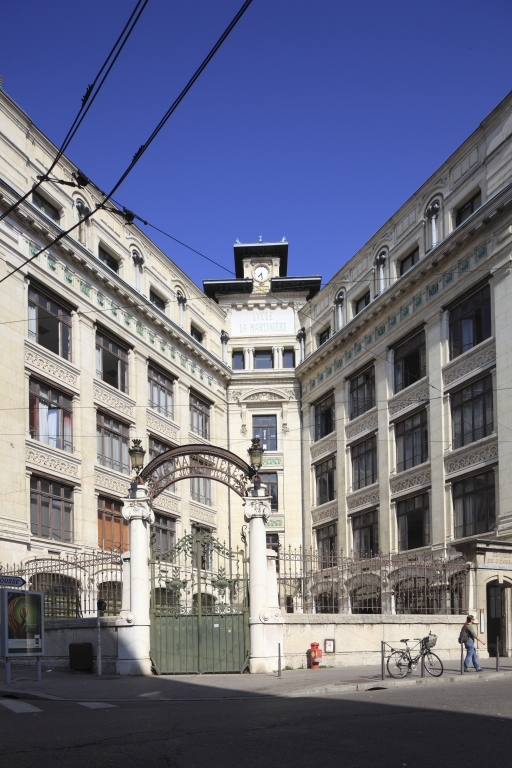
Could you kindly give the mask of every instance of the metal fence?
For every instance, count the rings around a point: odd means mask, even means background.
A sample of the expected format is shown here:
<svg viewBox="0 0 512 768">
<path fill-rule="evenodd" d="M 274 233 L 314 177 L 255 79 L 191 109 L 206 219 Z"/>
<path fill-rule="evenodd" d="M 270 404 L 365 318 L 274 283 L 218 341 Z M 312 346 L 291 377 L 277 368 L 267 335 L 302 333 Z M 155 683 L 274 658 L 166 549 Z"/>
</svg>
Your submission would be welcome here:
<svg viewBox="0 0 512 768">
<path fill-rule="evenodd" d="M 413 555 L 409 553 L 392 554 L 358 558 L 332 554 L 320 554 L 312 550 L 294 549 L 280 549 L 278 556 L 279 565 L 278 576 L 280 606 L 284 612 L 293 613 L 397 614 L 463 614 L 467 609 L 466 592 L 467 564 L 463 557 L 441 558 L 432 553 Z"/>
<path fill-rule="evenodd" d="M 4 567 L 0 565 L 0 574 L 5 575 L 22 577 L 26 582 L 25 590 L 44 592 L 45 618 L 49 619 L 70 618 L 85 618 L 97 615 L 97 600 L 103 600 L 106 605 L 105 610 L 99 613 L 103 616 L 115 616 L 121 611 L 122 588 L 122 562 L 120 553 L 113 551 L 98 551 L 90 553 L 81 553 L 59 557 L 35 558 L 18 565 Z"/>
</svg>

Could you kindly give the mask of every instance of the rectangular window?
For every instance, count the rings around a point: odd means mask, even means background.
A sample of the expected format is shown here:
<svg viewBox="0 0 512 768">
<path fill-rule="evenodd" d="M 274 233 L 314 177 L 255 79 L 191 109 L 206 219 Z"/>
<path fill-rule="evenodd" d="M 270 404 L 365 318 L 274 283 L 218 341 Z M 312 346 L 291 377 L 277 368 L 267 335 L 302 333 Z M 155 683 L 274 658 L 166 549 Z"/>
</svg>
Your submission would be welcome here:
<svg viewBox="0 0 512 768">
<path fill-rule="evenodd" d="M 450 340 L 450 354 L 452 360 L 491 336 L 491 317 L 490 286 L 486 285 L 449 310 Z"/>
<path fill-rule="evenodd" d="M 286 348 L 283 352 L 283 368 L 295 368 L 295 351 L 292 349 L 287 350 Z"/>
<path fill-rule="evenodd" d="M 34 287 L 30 285 L 28 300 L 28 338 L 67 360 L 71 360 L 71 312 Z"/>
<path fill-rule="evenodd" d="M 316 531 L 319 568 L 327 568 L 333 566 L 336 557 L 337 537 L 337 528 L 336 524 L 331 524 L 320 528 Z"/>
<path fill-rule="evenodd" d="M 321 505 L 335 499 L 337 495 L 336 470 L 336 457 L 333 457 L 315 466 L 316 490 L 316 504 Z"/>
<path fill-rule="evenodd" d="M 173 386 L 174 380 L 169 376 L 153 366 L 149 364 L 148 369 L 148 406 L 169 418 L 173 418 Z"/>
<path fill-rule="evenodd" d="M 152 546 L 153 550 L 162 552 L 170 550 L 175 544 L 175 529 L 176 527 L 174 519 L 159 513 L 155 513 L 155 521 L 151 528 L 152 536 Z"/>
<path fill-rule="evenodd" d="M 414 266 L 419 260 L 419 248 L 415 248 L 415 250 L 413 251 L 400 262 L 400 276 L 402 276 Z"/>
<path fill-rule="evenodd" d="M 128 350 L 119 344 L 118 342 L 97 330 L 96 337 L 96 376 L 103 381 L 125 393 L 128 393 Z"/>
<path fill-rule="evenodd" d="M 459 390 L 451 395 L 451 403 L 453 434 L 453 449 L 458 448 L 480 439 L 492 433 L 493 429 L 493 392 L 492 375 L 491 374 Z"/>
<path fill-rule="evenodd" d="M 350 380 L 350 390 L 351 420 L 369 410 L 375 406 L 375 370 L 373 365 L 357 376 Z"/>
<path fill-rule="evenodd" d="M 273 354 L 272 350 L 256 350 L 254 353 L 254 369 L 273 369 Z"/>
<path fill-rule="evenodd" d="M 117 273 L 119 270 L 119 263 L 110 253 L 100 246 L 99 245 L 98 252 L 98 259 L 113 271 Z"/>
<path fill-rule="evenodd" d="M 29 391 L 30 433 L 32 438 L 51 446 L 65 451 L 72 452 L 72 398 L 56 389 L 34 379 L 30 379 Z"/>
<path fill-rule="evenodd" d="M 260 475 L 262 484 L 266 485 L 266 495 L 271 497 L 271 510 L 276 511 L 278 510 L 278 486 L 277 473 L 261 473 L 260 471 L 259 475 Z"/>
<path fill-rule="evenodd" d="M 352 490 L 356 490 L 367 486 L 377 481 L 377 450 L 376 435 L 371 437 L 356 444 L 351 447 L 352 473 Z"/>
<path fill-rule="evenodd" d="M 163 299 L 156 293 L 152 290 L 150 290 L 150 302 L 160 310 L 165 312 L 165 300 Z"/>
<path fill-rule="evenodd" d="M 332 394 L 315 404 L 315 441 L 333 432 L 335 427 L 335 415 L 334 394 Z"/>
<path fill-rule="evenodd" d="M 211 493 L 211 479 L 208 477 L 192 477 L 190 481 L 190 494 L 192 499 L 206 505 L 211 506 L 212 502 Z M 198 458 L 198 463 L 201 465 L 207 466 L 206 462 Z"/>
<path fill-rule="evenodd" d="M 471 199 L 464 204 L 457 210 L 456 217 L 456 225 L 457 227 L 461 224 L 473 214 L 481 205 L 481 194 L 480 189 Z"/>
<path fill-rule="evenodd" d="M 276 563 L 276 570 L 279 574 L 279 551 L 280 549 L 279 534 L 275 533 L 266 533 L 266 548 L 271 550 L 276 553 L 277 556 L 275 561 Z"/>
<path fill-rule="evenodd" d="M 203 342 L 204 334 L 197 328 L 193 325 L 191 325 L 191 329 L 190 334 L 195 340 L 202 344 Z"/>
<path fill-rule="evenodd" d="M 454 525 L 455 538 L 459 538 L 481 534 L 494 530 L 495 520 L 495 472 L 491 470 L 453 483 Z"/>
<path fill-rule="evenodd" d="M 318 345 L 319 347 L 325 343 L 330 337 L 331 333 L 331 329 L 329 325 L 328 327 L 323 330 L 318 336 Z"/>
<path fill-rule="evenodd" d="M 128 449 L 129 445 L 129 426 L 101 412 L 97 412 L 97 462 L 102 465 L 117 471 L 129 474 L 130 470 L 130 466 Z"/>
<path fill-rule="evenodd" d="M 369 557 L 377 555 L 379 551 L 378 538 L 378 513 L 376 509 L 372 511 L 352 517 L 353 537 L 353 543 L 354 555 L 357 557 Z"/>
<path fill-rule="evenodd" d="M 32 200 L 35 207 L 36 207 L 47 216 L 57 223 L 61 222 L 60 221 L 60 212 L 58 208 L 49 202 L 41 195 L 37 192 L 32 192 Z"/>
<path fill-rule="evenodd" d="M 244 355 L 243 351 L 232 351 L 232 370 L 242 370 L 245 368 L 245 364 Z"/>
<path fill-rule="evenodd" d="M 421 331 L 398 346 L 394 350 L 394 362 L 395 394 L 421 379 L 426 375 L 426 355 L 425 332 Z"/>
<path fill-rule="evenodd" d="M 100 496 L 98 499 L 98 546 L 102 549 L 124 552 L 129 550 L 129 521 L 125 520 L 122 515 L 122 504 L 118 501 Z"/>
<path fill-rule="evenodd" d="M 277 417 L 274 415 L 265 415 L 261 416 L 252 416 L 253 432 L 253 438 L 259 438 L 262 446 L 267 451 L 277 451 Z"/>
<path fill-rule="evenodd" d="M 191 431 L 209 440 L 210 428 L 210 405 L 194 394 L 190 393 L 189 401 L 190 417 L 190 427 Z"/>
<path fill-rule="evenodd" d="M 149 435 L 148 442 L 148 452 L 150 461 L 173 447 L 160 440 Z M 161 474 L 165 473 L 170 469 L 170 465 L 167 461 L 165 464 L 161 465 L 153 472 L 155 479 L 159 479 Z M 175 492 L 175 485 L 174 483 L 166 488 L 171 492 Z M 172 460 L 172 466 L 174 466 L 174 462 Z"/>
<path fill-rule="evenodd" d="M 404 551 L 426 546 L 430 543 L 429 512 L 429 494 L 425 493 L 399 502 L 397 504 L 397 515 L 399 546 L 399 551 Z"/>
<path fill-rule="evenodd" d="M 360 313 L 365 307 L 369 305 L 370 301 L 370 290 L 365 295 L 355 302 L 355 310 L 354 314 L 356 315 Z"/>
<path fill-rule="evenodd" d="M 72 542 L 73 506 L 72 496 L 73 488 L 32 474 L 30 482 L 31 496 L 30 506 L 31 520 L 31 531 L 32 535 L 51 539 L 57 541 Z"/>
<path fill-rule="evenodd" d="M 400 472 L 422 463 L 428 459 L 428 436 L 427 413 L 426 409 L 396 423 L 395 427 L 397 466 L 397 472 Z"/>
</svg>

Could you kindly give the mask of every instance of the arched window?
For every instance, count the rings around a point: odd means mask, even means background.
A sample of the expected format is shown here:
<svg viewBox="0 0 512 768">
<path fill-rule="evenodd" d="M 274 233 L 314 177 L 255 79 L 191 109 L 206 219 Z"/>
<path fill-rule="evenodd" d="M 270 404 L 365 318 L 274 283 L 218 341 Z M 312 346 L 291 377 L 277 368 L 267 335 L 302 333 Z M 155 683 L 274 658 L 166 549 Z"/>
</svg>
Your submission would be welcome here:
<svg viewBox="0 0 512 768">
<path fill-rule="evenodd" d="M 80 618 L 82 615 L 78 581 L 61 573 L 43 572 L 34 575 L 30 581 L 32 589 L 44 593 L 44 609 L 45 617 L 49 619 L 64 618 Z"/>
</svg>

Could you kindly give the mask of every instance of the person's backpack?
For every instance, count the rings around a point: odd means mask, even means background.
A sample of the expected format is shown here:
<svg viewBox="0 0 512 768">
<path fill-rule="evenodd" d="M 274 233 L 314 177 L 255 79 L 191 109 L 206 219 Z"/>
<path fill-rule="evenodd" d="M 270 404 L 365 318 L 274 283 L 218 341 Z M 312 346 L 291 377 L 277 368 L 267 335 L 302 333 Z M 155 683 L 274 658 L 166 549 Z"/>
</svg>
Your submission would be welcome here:
<svg viewBox="0 0 512 768">
<path fill-rule="evenodd" d="M 458 640 L 459 644 L 465 644 L 470 638 L 468 631 L 464 628 L 460 632 Z"/>
</svg>

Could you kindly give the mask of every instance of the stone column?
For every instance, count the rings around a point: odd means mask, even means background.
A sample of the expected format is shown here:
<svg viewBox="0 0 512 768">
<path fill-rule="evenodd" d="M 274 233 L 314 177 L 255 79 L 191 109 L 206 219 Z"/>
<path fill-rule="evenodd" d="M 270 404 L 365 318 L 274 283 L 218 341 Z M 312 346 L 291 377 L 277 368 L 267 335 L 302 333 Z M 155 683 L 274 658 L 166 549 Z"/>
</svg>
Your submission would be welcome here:
<svg viewBox="0 0 512 768">
<path fill-rule="evenodd" d="M 440 209 L 440 204 L 438 200 L 434 200 L 429 206 L 426 211 L 426 217 L 430 220 L 431 230 L 431 248 L 434 248 L 437 244 L 438 240 L 437 233 L 437 222 L 438 216 Z"/>
<path fill-rule="evenodd" d="M 337 295 L 334 302 L 336 307 L 336 330 L 339 331 L 343 326 L 343 314 L 344 298 L 344 294 L 342 293 Z"/>
<path fill-rule="evenodd" d="M 306 338 L 305 328 L 301 328 L 297 334 L 297 339 L 299 343 L 300 354 L 300 358 L 299 362 L 302 363 L 305 358 L 305 336 Z"/>
<path fill-rule="evenodd" d="M 229 336 L 227 332 L 223 330 L 220 335 L 222 351 L 222 362 L 226 364 L 227 362 L 227 344 L 229 340 Z"/>
<path fill-rule="evenodd" d="M 265 524 L 271 513 L 271 498 L 265 495 L 266 491 L 265 486 L 255 487 L 249 485 L 248 494 L 245 500 L 245 519 L 249 524 L 249 549 L 250 639 L 251 648 L 250 655 L 250 672 L 267 674 L 277 670 L 278 642 L 283 647 L 283 617 L 277 603 L 277 586 L 275 572 L 275 562 L 270 557 L 270 565 L 267 560 L 266 533 Z"/>
<path fill-rule="evenodd" d="M 375 261 L 375 265 L 378 270 L 378 293 L 379 295 L 383 293 L 385 289 L 385 279 L 384 270 L 386 262 L 386 253 L 387 252 L 383 251 L 376 257 Z"/>
<path fill-rule="evenodd" d="M 177 300 L 179 308 L 179 325 L 182 329 L 184 326 L 184 311 L 187 301 L 186 297 L 180 292 L 177 292 Z"/>
<path fill-rule="evenodd" d="M 129 595 L 129 610 L 122 610 L 116 624 L 118 628 L 118 657 L 116 669 L 118 675 L 151 675 L 150 644 L 150 597 L 149 554 L 150 526 L 154 521 L 154 516 L 149 503 L 146 486 L 138 485 L 130 494 L 129 498 L 123 500 L 123 516 L 130 524 Z M 128 569 L 123 567 L 123 577 Z M 123 598 L 123 608 L 127 601 Z"/>
</svg>

